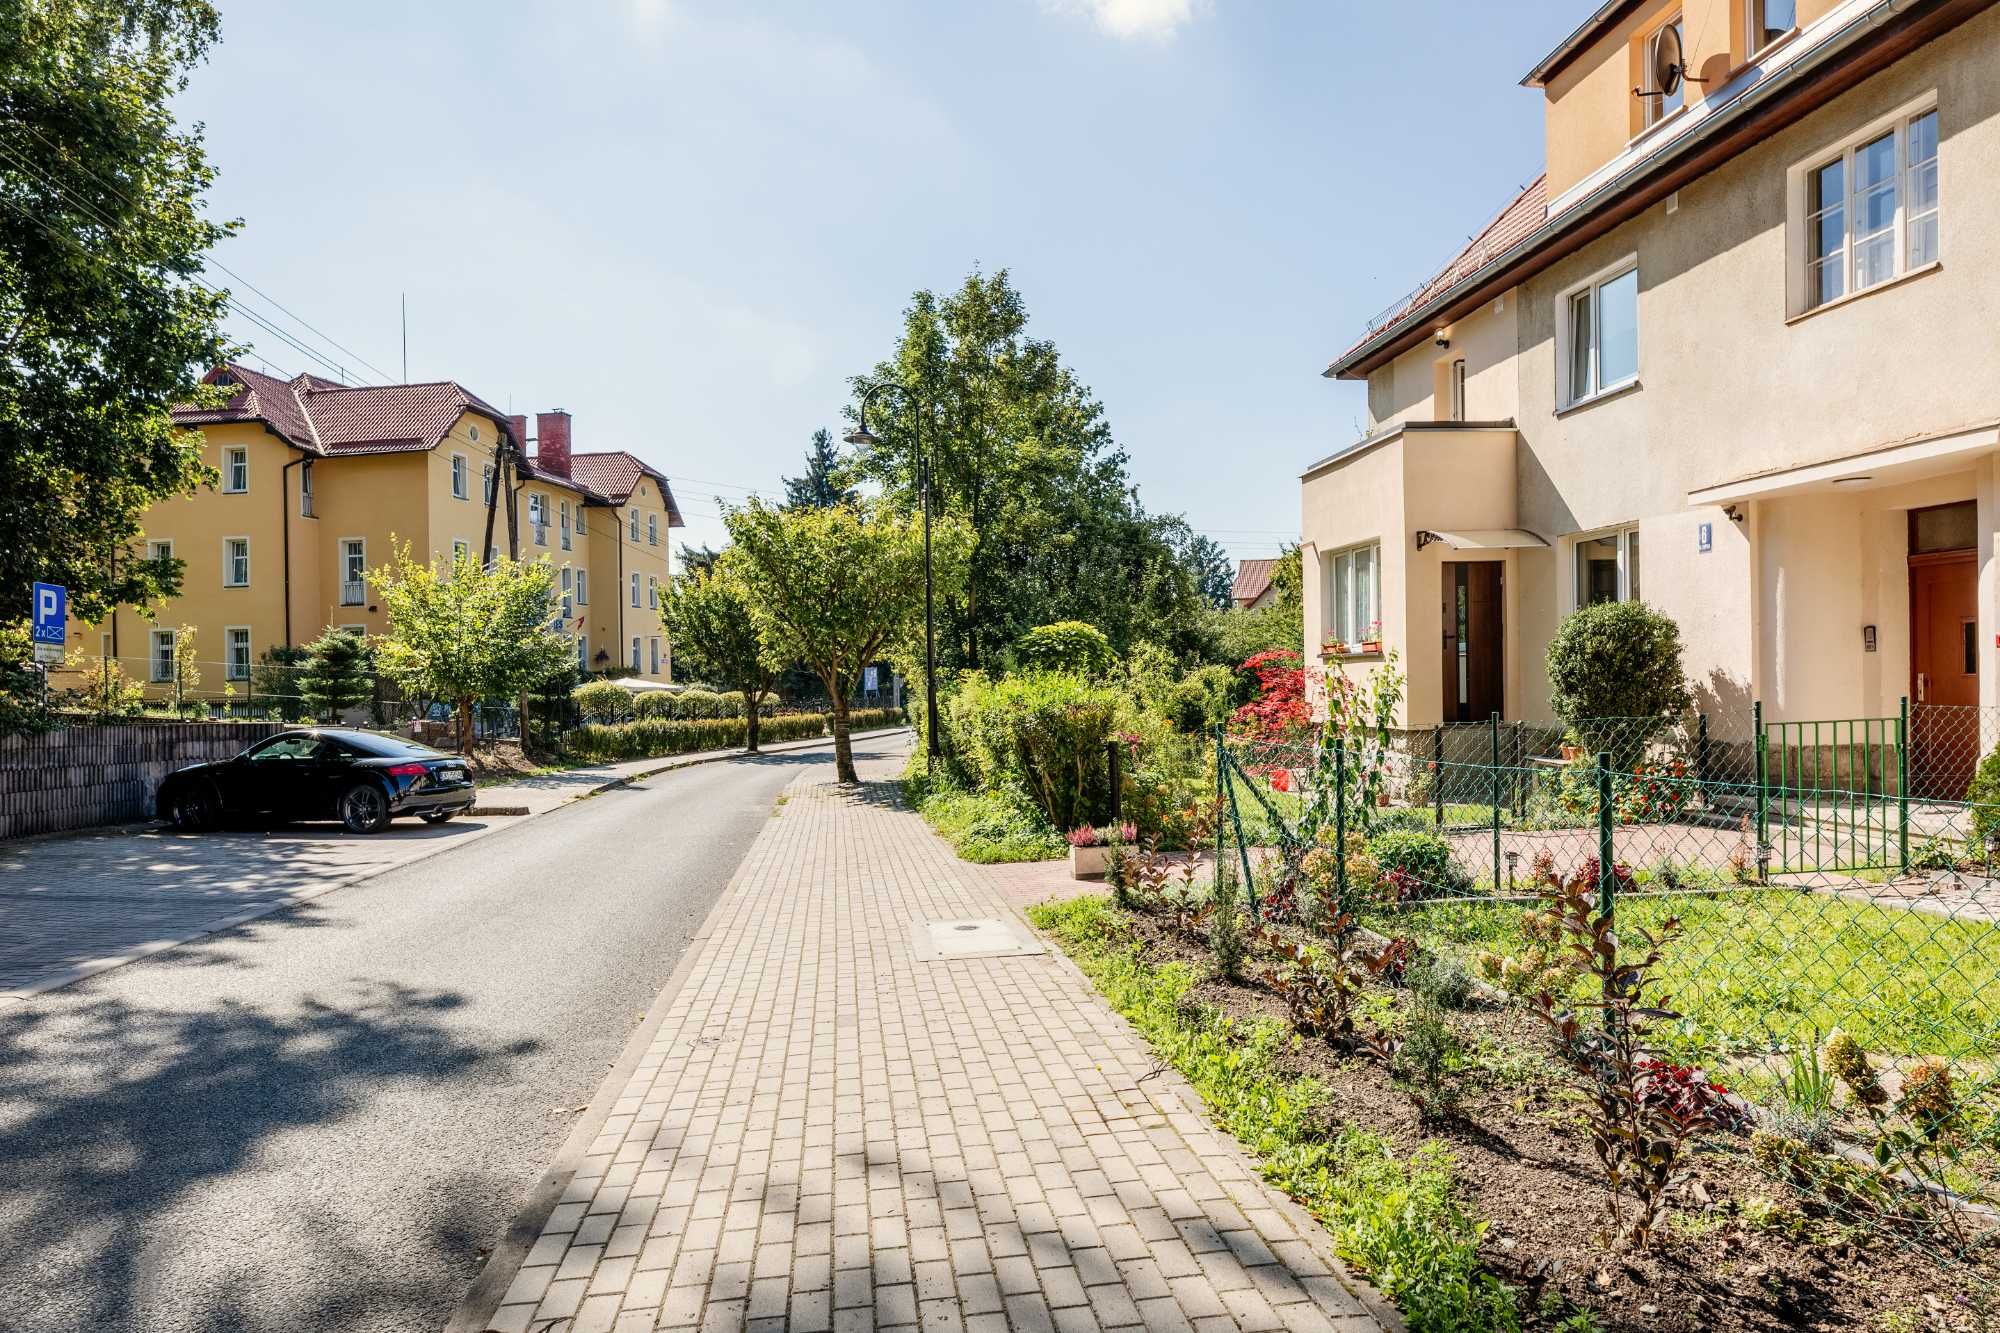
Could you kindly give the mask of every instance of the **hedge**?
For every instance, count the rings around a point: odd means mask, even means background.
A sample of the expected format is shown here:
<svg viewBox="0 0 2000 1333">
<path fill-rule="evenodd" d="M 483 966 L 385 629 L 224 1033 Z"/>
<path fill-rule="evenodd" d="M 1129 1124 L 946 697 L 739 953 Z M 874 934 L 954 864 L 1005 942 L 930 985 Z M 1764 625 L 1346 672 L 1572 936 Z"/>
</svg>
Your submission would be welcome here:
<svg viewBox="0 0 2000 1333">
<path fill-rule="evenodd" d="M 747 742 L 746 720 L 740 717 L 700 719 L 646 719 L 614 725 L 588 725 L 575 729 L 565 739 L 566 750 L 573 758 L 591 761 L 612 761 L 655 757 L 743 747 Z M 763 718 L 760 725 L 760 744 L 830 736 L 830 715 L 815 713 L 792 713 Z M 853 709 L 849 715 L 851 733 L 904 724 L 902 709 Z"/>
</svg>

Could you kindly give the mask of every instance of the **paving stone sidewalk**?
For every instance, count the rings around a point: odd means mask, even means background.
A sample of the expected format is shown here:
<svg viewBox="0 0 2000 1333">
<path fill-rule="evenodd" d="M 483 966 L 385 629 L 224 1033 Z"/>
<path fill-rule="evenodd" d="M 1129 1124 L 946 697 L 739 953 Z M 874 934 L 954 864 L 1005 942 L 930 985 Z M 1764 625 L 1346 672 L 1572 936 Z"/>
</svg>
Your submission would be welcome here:
<svg viewBox="0 0 2000 1333">
<path fill-rule="evenodd" d="M 911 940 L 916 922 L 1007 917 L 1001 891 L 895 804 L 886 766 L 864 767 L 861 792 L 839 790 L 828 763 L 804 771 L 738 871 L 619 1100 L 490 1319 L 491 1329 L 572 1332 L 665 1328 L 1198 1329 L 1379 1329 L 1308 1216 L 1263 1184 L 1237 1144 L 1198 1114 L 1198 1102 L 1067 962 L 1052 954 L 919 962 Z"/>
</svg>

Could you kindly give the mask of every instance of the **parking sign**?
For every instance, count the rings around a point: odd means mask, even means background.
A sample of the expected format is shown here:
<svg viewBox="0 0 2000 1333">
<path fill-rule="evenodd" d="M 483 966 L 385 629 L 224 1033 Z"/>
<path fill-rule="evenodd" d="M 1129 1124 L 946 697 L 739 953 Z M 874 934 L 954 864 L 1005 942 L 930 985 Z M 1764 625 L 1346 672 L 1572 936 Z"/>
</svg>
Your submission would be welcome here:
<svg viewBox="0 0 2000 1333">
<path fill-rule="evenodd" d="M 46 664 L 61 663 L 66 635 L 66 590 L 65 586 L 36 582 L 33 586 L 33 611 L 31 633 L 37 661 Z"/>
</svg>

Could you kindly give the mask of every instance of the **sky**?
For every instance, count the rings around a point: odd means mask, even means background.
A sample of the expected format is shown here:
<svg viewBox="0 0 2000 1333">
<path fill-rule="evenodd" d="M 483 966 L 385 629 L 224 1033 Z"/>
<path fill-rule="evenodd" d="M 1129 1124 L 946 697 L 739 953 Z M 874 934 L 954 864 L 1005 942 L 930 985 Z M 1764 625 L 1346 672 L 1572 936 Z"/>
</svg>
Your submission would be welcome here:
<svg viewBox="0 0 2000 1333">
<path fill-rule="evenodd" d="M 222 0 L 222 39 L 179 102 L 182 116 L 201 121 L 217 176 L 210 211 L 243 224 L 215 253 L 238 276 L 212 276 L 321 357 L 319 362 L 238 316 L 230 328 L 257 364 L 379 383 L 404 378 L 400 309 L 407 300 L 409 379 L 451 379 L 512 412 L 571 411 L 576 450 L 628 449 L 669 475 L 688 525 L 679 540 L 720 544 L 719 503 L 781 491 L 817 426 L 838 427 L 850 380 L 888 354 L 913 291 L 952 289 L 972 270 L 1009 270 L 1032 320 L 1100 399 L 1149 510 L 1181 514 L 1240 558 L 1276 554 L 1299 530 L 1298 472 L 1362 430 L 1364 391 L 1319 373 L 1384 308 L 1449 259 L 1541 167 L 1541 99 L 1517 80 L 1584 17 L 1588 1 L 1417 0 L 1364 6 L 1340 0 L 582 0 L 296 3 Z"/>
</svg>

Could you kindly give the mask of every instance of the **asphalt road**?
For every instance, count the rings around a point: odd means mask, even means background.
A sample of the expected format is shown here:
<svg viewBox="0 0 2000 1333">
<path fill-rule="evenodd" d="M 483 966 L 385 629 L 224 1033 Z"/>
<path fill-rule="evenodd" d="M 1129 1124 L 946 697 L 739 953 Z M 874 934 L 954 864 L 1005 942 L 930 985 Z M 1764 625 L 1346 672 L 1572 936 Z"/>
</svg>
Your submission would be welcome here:
<svg viewBox="0 0 2000 1333">
<path fill-rule="evenodd" d="M 683 769 L 557 811 L 368 882 L 0 1012 L 0 1331 L 281 1330 L 437 1330 L 604 1078 L 791 778 L 828 747 Z M 858 742 L 857 753 L 898 751 L 905 739 Z"/>
</svg>

